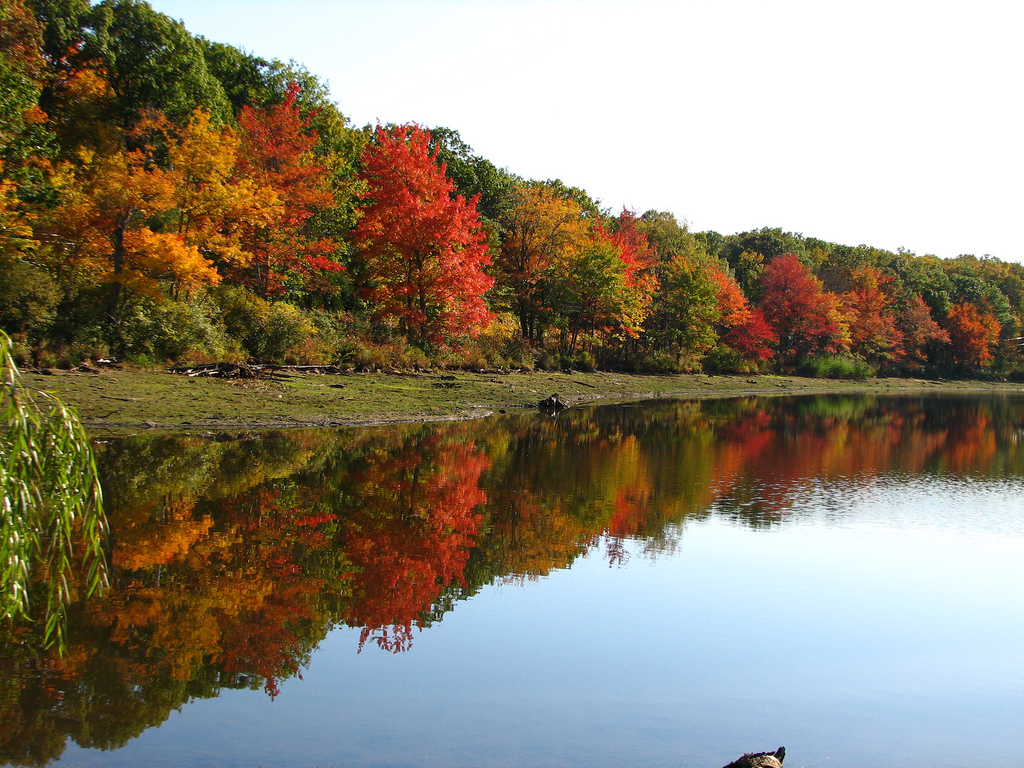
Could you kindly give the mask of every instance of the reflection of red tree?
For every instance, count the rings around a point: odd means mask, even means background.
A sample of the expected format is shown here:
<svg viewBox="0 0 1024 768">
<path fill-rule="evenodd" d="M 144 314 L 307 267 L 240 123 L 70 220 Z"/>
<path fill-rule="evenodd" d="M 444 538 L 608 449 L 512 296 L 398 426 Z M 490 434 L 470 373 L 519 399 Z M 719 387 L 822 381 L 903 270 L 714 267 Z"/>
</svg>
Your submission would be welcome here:
<svg viewBox="0 0 1024 768">
<path fill-rule="evenodd" d="M 473 443 L 463 444 L 434 434 L 403 450 L 372 455 L 356 481 L 358 506 L 345 521 L 345 548 L 355 570 L 352 586 L 352 601 L 344 619 L 352 626 L 361 626 L 360 649 L 370 638 L 380 647 L 392 652 L 405 651 L 411 644 L 412 628 L 421 614 L 429 610 L 444 588 L 463 579 L 464 568 L 481 519 L 475 509 L 487 500 L 479 485 L 480 476 L 490 463 L 486 456 L 477 452 Z"/>
<path fill-rule="evenodd" d="M 653 499 L 653 489 L 650 484 L 650 475 L 646 472 L 642 479 L 638 477 L 634 484 L 620 488 L 616 497 L 611 519 L 609 520 L 606 530 L 607 537 L 606 552 L 610 565 L 624 563 L 628 556 L 625 546 L 625 539 L 638 535 L 648 527 Z"/>
<path fill-rule="evenodd" d="M 997 428 L 990 415 L 979 411 L 974 419 L 964 419 L 955 424 L 950 430 L 945 450 L 949 470 L 955 472 L 983 471 L 994 464 L 998 451 Z"/>
<path fill-rule="evenodd" d="M 743 446 L 738 465 L 729 461 L 730 444 L 726 442 L 719 447 L 716 459 L 716 474 L 727 475 L 727 467 L 735 467 L 730 496 L 756 500 L 758 515 L 776 518 L 791 510 L 795 501 L 807 493 L 809 482 L 881 476 L 898 469 L 909 474 L 918 474 L 932 467 L 957 472 L 986 472 L 998 460 L 1000 439 L 989 412 L 982 408 L 960 411 L 955 422 L 935 421 L 930 413 L 906 401 L 897 408 L 884 407 L 842 412 L 841 405 L 835 414 L 785 415 L 764 426 L 756 441 Z M 730 431 L 753 429 L 753 420 L 745 420 L 730 427 Z"/>
<path fill-rule="evenodd" d="M 225 624 L 220 661 L 227 674 L 259 675 L 266 680 L 265 689 L 272 697 L 278 693 L 277 679 L 297 673 L 309 645 L 308 627 L 324 624 L 320 597 L 326 583 L 299 565 L 311 552 L 329 549 L 333 538 L 329 533 L 337 516 L 332 513 L 314 511 L 322 493 L 311 488 L 288 486 L 286 493 L 269 486 L 262 486 L 248 493 L 221 503 L 242 538 L 247 562 L 254 578 L 267 581 L 274 586 L 261 601 L 245 606 L 235 620 Z"/>
<path fill-rule="evenodd" d="M 224 628 L 222 663 L 224 671 L 230 676 L 243 675 L 257 675 L 265 679 L 264 690 L 273 698 L 279 693 L 278 679 L 297 674 L 308 652 L 308 633 L 297 633 L 298 627 L 315 622 L 313 598 L 322 584 L 320 580 L 306 578 L 299 581 L 288 581 L 273 592 L 259 606 L 254 606 Z"/>
</svg>

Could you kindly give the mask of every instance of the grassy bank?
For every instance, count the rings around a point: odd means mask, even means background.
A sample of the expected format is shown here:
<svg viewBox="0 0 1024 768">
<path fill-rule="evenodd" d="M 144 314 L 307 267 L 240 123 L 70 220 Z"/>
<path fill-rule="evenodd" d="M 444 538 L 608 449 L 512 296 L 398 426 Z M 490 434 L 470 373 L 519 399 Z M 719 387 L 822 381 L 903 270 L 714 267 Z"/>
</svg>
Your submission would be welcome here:
<svg viewBox="0 0 1024 768">
<path fill-rule="evenodd" d="M 610 373 L 573 373 L 539 372 L 513 373 L 352 373 L 336 375 L 286 375 L 267 380 L 231 380 L 189 377 L 165 372 L 111 371 L 92 373 L 57 371 L 50 374 L 25 373 L 28 385 L 54 394 L 75 407 L 90 431 L 153 428 L 173 429 L 347 425 L 471 417 L 502 409 L 535 407 L 538 401 L 556 392 L 567 403 L 580 404 L 590 401 L 632 400 L 663 397 L 717 397 L 837 392 L 986 391 L 1023 392 L 1022 384 L 957 381 L 941 382 L 907 379 L 878 379 L 861 382 L 777 376 L 633 375 Z"/>
</svg>

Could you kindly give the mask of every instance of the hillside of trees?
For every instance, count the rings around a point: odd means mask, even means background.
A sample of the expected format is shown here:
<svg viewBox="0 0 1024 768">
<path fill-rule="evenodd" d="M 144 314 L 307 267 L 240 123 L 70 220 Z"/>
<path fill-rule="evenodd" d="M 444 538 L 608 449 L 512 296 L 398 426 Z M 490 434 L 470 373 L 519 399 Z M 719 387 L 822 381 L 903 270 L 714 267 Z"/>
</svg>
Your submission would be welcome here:
<svg viewBox="0 0 1024 768">
<path fill-rule="evenodd" d="M 411 124 L 356 128 L 339 110 L 321 79 L 294 62 L 268 61 L 229 45 L 208 41 L 139 0 L 0 0 L 0 327 L 16 340 L 21 363 L 56 367 L 109 356 L 142 364 L 223 360 L 334 364 L 356 368 L 417 366 L 612 369 L 636 371 L 734 373 L 781 371 L 830 376 L 1023 376 L 1024 265 L 968 255 L 953 259 L 838 244 L 770 228 L 730 235 L 694 231 L 668 211 L 608 211 L 581 189 L 560 180 L 526 180 L 476 154 L 454 129 Z"/>
</svg>

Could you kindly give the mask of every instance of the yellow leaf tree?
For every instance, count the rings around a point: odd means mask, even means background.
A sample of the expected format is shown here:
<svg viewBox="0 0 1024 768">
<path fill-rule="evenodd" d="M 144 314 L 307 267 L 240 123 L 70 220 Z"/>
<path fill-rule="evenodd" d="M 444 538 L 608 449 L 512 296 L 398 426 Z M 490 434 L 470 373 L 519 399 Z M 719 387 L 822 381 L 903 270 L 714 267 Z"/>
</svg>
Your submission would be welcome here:
<svg viewBox="0 0 1024 768">
<path fill-rule="evenodd" d="M 505 233 L 500 252 L 494 259 L 497 267 L 497 291 L 518 319 L 523 338 L 535 343 L 541 341 L 548 297 L 550 272 L 559 261 L 567 261 L 570 255 L 580 253 L 590 241 L 590 223 L 582 206 L 542 184 L 533 183 L 520 187 L 515 194 L 515 205 L 503 223 Z"/>
<path fill-rule="evenodd" d="M 74 160 L 63 162 L 53 170 L 51 182 L 60 194 L 60 205 L 37 219 L 38 238 L 47 244 L 51 270 L 67 283 L 108 284 L 107 313 L 116 328 L 127 290 L 159 298 L 166 292 L 173 298 L 204 285 L 216 285 L 220 280 L 217 265 L 244 264 L 251 256 L 240 246 L 243 225 L 251 221 L 266 222 L 278 217 L 281 205 L 274 191 L 235 177 L 239 140 L 230 129 L 212 127 L 208 114 L 198 109 L 183 128 L 177 128 L 160 115 L 144 117 L 116 150 L 99 152 L 82 146 Z"/>
</svg>

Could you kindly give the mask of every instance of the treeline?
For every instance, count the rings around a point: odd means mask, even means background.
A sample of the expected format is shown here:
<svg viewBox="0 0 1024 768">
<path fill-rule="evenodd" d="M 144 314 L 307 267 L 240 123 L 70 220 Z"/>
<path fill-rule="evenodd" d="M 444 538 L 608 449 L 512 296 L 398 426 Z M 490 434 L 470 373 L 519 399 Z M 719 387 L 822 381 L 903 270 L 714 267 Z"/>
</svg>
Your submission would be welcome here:
<svg viewBox="0 0 1024 768">
<path fill-rule="evenodd" d="M 208 41 L 138 0 L 0 0 L 0 326 L 16 339 L 22 362 L 60 366 L 110 356 L 142 363 L 249 359 L 362 367 L 446 366 L 731 372 L 794 371 L 815 375 L 867 377 L 875 374 L 1023 376 L 1024 266 L 988 257 L 950 259 L 839 245 L 771 228 L 731 235 L 692 231 L 668 212 L 606 211 L 584 191 L 561 182 L 524 179 L 475 154 L 455 130 L 414 125 L 355 128 L 333 103 L 323 82 L 295 62 L 268 61 L 228 45 Z"/>
</svg>

